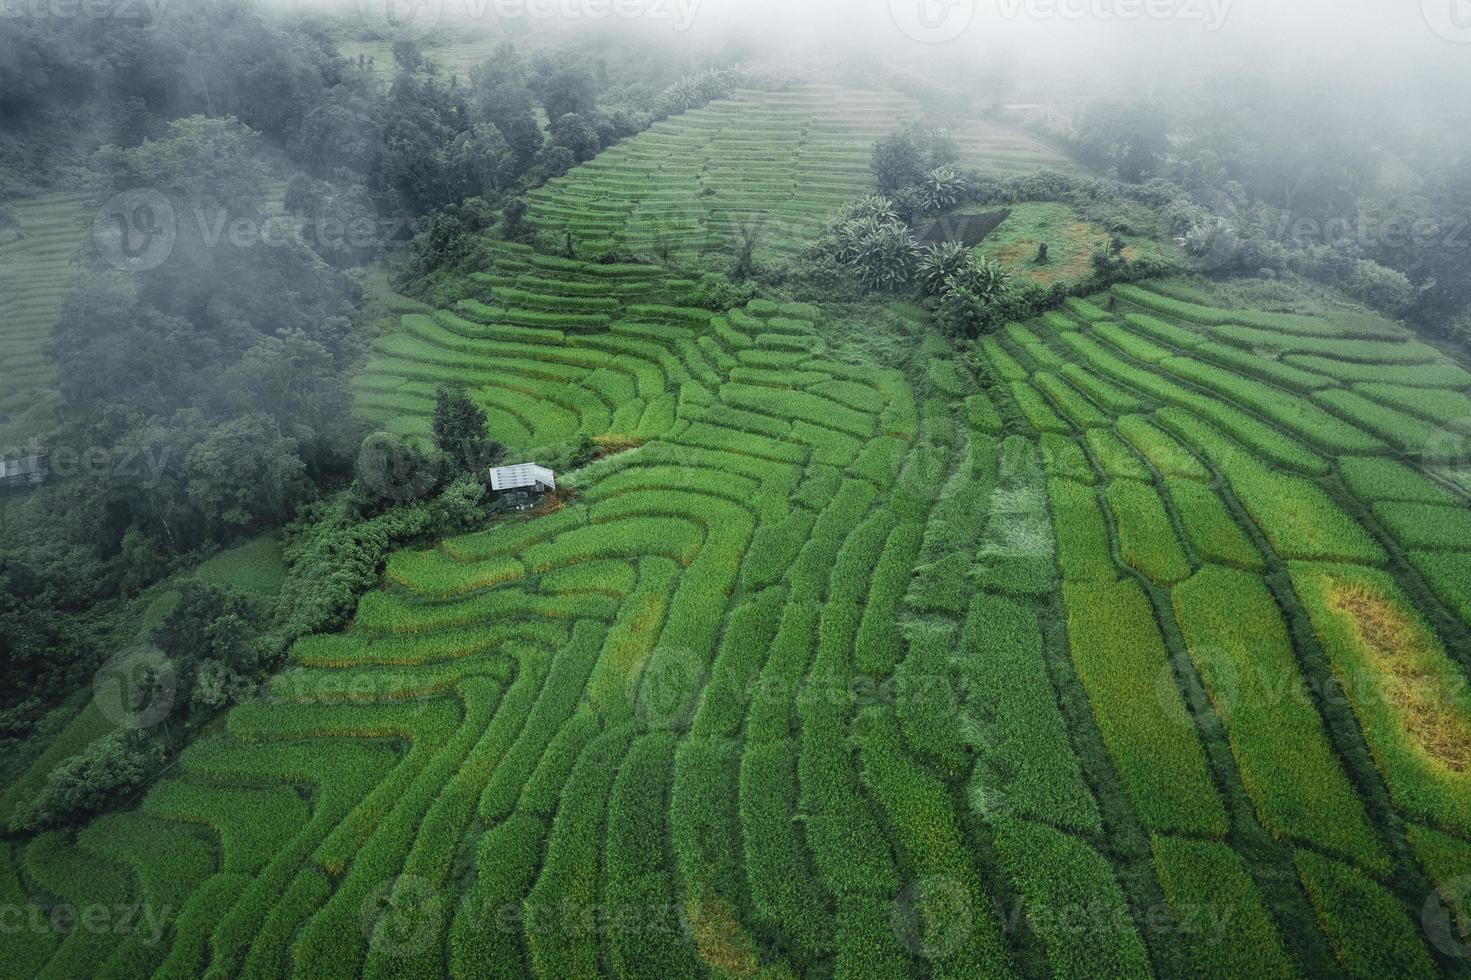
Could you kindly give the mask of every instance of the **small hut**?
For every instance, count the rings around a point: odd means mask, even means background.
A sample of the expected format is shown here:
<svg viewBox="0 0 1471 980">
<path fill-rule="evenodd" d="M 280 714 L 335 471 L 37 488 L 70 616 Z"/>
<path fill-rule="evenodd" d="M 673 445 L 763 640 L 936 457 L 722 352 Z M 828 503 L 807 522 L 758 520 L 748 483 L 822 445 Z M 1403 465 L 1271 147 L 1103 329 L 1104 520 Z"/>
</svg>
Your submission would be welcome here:
<svg viewBox="0 0 1471 980">
<path fill-rule="evenodd" d="M 13 460 L 0 460 L 0 489 L 22 489 L 37 486 L 44 482 L 48 474 L 45 455 L 33 455 Z"/>
<path fill-rule="evenodd" d="M 556 488 L 555 474 L 552 470 L 534 463 L 527 463 L 510 466 L 495 467 L 490 470 L 491 489 L 506 503 L 513 508 L 522 509 L 535 505 Z"/>
</svg>

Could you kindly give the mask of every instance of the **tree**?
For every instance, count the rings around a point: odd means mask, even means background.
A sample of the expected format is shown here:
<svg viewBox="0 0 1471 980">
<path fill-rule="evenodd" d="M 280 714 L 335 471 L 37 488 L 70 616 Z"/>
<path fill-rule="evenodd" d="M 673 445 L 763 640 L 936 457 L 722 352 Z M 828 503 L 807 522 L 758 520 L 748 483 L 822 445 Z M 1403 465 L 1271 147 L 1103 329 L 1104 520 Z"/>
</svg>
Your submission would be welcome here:
<svg viewBox="0 0 1471 980">
<path fill-rule="evenodd" d="M 420 500 L 432 492 L 440 483 L 440 460 L 429 457 L 397 435 L 385 431 L 368 434 L 363 441 L 355 467 L 358 491 L 372 503 L 397 503 Z"/>
<path fill-rule="evenodd" d="M 143 784 L 150 770 L 148 758 L 141 746 L 141 738 L 137 733 L 117 731 L 105 736 L 87 746 L 82 752 L 64 759 L 48 774 L 46 782 L 36 797 L 18 808 L 10 823 L 11 832 L 27 832 L 75 822 L 108 806 Z"/>
<path fill-rule="evenodd" d="M 994 317 L 993 308 L 1006 298 L 1011 288 L 1011 276 L 1000 264 L 987 258 L 981 257 L 970 261 L 945 281 L 937 306 L 937 316 L 943 328 L 954 337 L 973 337 L 990 325 Z"/>
<path fill-rule="evenodd" d="M 565 66 L 552 70 L 541 86 L 542 104 L 549 118 L 556 119 L 568 113 L 587 114 L 596 107 L 597 92 L 595 79 L 587 70 L 576 66 Z"/>
<path fill-rule="evenodd" d="M 1090 104 L 1085 110 L 1077 128 L 1075 140 L 1082 157 L 1102 170 L 1114 169 L 1120 180 L 1132 183 L 1141 182 L 1157 172 L 1169 149 L 1168 129 L 1169 120 L 1162 108 L 1152 104 L 1122 103 L 1101 101 Z"/>
<path fill-rule="evenodd" d="M 437 391 L 436 403 L 432 426 L 435 444 L 447 460 L 453 475 L 472 474 L 494 465 L 504 456 L 504 447 L 492 440 L 487 433 L 487 415 L 461 388 L 442 386 Z"/>
<path fill-rule="evenodd" d="M 573 113 L 568 113 L 553 119 L 549 130 L 554 146 L 563 147 L 571 152 L 576 162 L 583 162 L 596 155 L 600 148 L 600 142 L 598 134 L 594 128 L 583 116 Z"/>
<path fill-rule="evenodd" d="M 943 131 L 915 124 L 879 142 L 875 147 L 871 166 L 876 177 L 880 191 L 886 194 L 894 194 L 921 184 L 927 175 L 938 169 L 947 168 L 958 159 L 958 151 L 952 139 Z"/>
<path fill-rule="evenodd" d="M 962 242 L 951 241 L 938 243 L 930 248 L 927 252 L 918 274 L 922 288 L 928 295 L 939 295 L 945 287 L 946 282 L 963 269 L 965 265 L 971 261 L 971 250 Z"/>
<path fill-rule="evenodd" d="M 392 43 L 392 56 L 395 63 L 402 72 L 412 72 L 417 70 L 425 63 L 419 43 L 409 40 L 399 40 Z"/>
</svg>

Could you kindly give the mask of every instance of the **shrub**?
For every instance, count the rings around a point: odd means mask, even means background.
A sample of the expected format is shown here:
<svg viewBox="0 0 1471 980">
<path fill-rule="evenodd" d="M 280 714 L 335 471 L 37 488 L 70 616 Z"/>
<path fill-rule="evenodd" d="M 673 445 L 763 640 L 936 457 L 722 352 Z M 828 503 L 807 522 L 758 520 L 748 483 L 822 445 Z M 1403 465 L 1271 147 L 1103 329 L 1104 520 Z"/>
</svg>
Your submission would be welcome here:
<svg viewBox="0 0 1471 980">
<path fill-rule="evenodd" d="M 36 796 L 18 807 L 10 820 L 11 832 L 35 831 L 77 821 L 110 805 L 136 789 L 149 777 L 153 768 L 139 738 L 127 732 L 113 732 L 100 738 L 75 755 L 64 759 L 51 770 Z"/>
</svg>

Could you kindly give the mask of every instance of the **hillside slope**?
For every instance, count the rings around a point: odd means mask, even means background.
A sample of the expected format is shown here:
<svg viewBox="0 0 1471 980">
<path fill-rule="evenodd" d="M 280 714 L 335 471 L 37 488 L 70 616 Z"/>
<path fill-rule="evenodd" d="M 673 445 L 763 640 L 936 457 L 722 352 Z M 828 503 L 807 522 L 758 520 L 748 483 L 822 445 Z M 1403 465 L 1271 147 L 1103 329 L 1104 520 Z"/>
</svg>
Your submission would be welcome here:
<svg viewBox="0 0 1471 980">
<path fill-rule="evenodd" d="M 358 384 L 359 410 L 397 432 L 424 434 L 437 382 L 466 383 L 515 453 L 608 433 L 638 446 L 563 476 L 566 504 L 391 558 L 382 588 L 363 597 L 349 631 L 300 640 L 268 697 L 238 706 L 130 811 L 7 850 L 1 878 L 13 903 L 146 904 L 162 912 L 161 942 L 137 931 L 28 932 L 0 937 L 10 968 L 27 975 L 566 976 L 1430 976 L 1458 969 L 1446 936 L 1421 930 L 1427 895 L 1471 871 L 1471 708 L 1465 701 L 1471 523 L 1454 432 L 1471 411 L 1471 376 L 1398 328 L 1362 312 L 1275 314 L 1129 285 L 998 333 L 965 353 L 923 326 L 902 369 L 838 357 L 823 340 L 826 307 L 761 300 L 718 314 L 681 305 L 691 285 L 678 271 L 573 261 L 502 244 L 455 311 L 406 307 L 400 329 L 383 339 Z M 637 139 L 547 191 L 536 215 L 559 229 L 638 167 Z M 631 241 L 645 200 L 613 198 L 615 217 L 575 227 L 587 239 Z M 796 190 L 759 206 L 799 227 L 822 206 Z M 810 124 L 763 102 L 799 160 Z"/>
</svg>

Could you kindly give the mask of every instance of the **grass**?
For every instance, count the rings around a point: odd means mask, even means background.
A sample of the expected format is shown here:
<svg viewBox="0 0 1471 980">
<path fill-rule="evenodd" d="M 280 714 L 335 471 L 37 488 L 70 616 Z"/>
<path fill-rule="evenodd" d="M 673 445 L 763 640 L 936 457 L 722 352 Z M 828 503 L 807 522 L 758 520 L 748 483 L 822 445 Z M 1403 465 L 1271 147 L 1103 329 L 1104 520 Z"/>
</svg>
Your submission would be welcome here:
<svg viewBox="0 0 1471 980">
<path fill-rule="evenodd" d="M 1071 205 L 1054 202 L 1030 202 L 1011 205 L 1009 216 L 976 248 L 978 253 L 999 262 L 1015 275 L 1024 276 L 1044 286 L 1079 283 L 1091 276 L 1093 252 L 1108 249 L 1111 236 L 1106 228 L 1081 217 Z M 1158 255 L 1158 246 L 1146 238 L 1126 236 L 1125 257 L 1131 260 Z M 1044 265 L 1035 262 L 1041 243 L 1049 245 L 1049 259 Z"/>
</svg>

